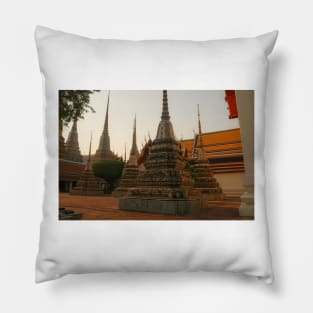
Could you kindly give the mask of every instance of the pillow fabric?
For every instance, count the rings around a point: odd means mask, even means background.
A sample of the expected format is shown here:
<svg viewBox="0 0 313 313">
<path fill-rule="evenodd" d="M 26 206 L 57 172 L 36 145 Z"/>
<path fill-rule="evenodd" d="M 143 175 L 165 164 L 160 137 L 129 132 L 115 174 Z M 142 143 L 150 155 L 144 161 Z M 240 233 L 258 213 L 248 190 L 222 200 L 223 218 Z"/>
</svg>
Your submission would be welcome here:
<svg viewBox="0 0 313 313">
<path fill-rule="evenodd" d="M 90 39 L 38 26 L 35 32 L 40 68 L 44 83 L 46 117 L 47 161 L 45 176 L 45 190 L 39 249 L 36 265 L 36 281 L 41 282 L 58 278 L 70 274 L 110 271 L 231 271 L 257 277 L 268 283 L 272 282 L 272 272 L 266 216 L 264 186 L 264 109 L 268 68 L 268 57 L 274 46 L 277 36 L 277 31 L 253 38 L 206 41 L 201 42 L 189 41 L 159 40 L 134 41 L 120 40 Z M 89 220 L 59 221 L 59 113 L 59 90 L 111 90 L 111 95 L 118 90 L 134 90 L 153 91 L 168 89 L 168 105 L 171 114 L 170 91 L 234 90 L 239 117 L 244 164 L 243 185 L 244 191 L 239 201 L 241 215 L 247 219 L 213 220 L 198 219 L 176 220 Z M 167 93 L 163 91 L 163 112 L 167 101 Z M 245 210 L 243 204 L 254 206 L 253 211 Z M 254 115 L 244 116 L 250 110 L 254 110 Z M 249 158 L 251 150 L 254 155 L 251 162 Z M 161 129 L 167 122 L 163 120 Z M 252 124 L 253 131 L 248 131 Z"/>
</svg>

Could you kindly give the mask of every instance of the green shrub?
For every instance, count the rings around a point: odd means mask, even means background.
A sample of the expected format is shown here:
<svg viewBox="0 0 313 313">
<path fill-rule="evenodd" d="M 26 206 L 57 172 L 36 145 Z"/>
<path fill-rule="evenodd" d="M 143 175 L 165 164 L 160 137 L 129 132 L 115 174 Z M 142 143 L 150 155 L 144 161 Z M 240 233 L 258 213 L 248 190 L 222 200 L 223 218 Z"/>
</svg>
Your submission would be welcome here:
<svg viewBox="0 0 313 313">
<path fill-rule="evenodd" d="M 116 160 L 101 160 L 99 161 L 95 161 L 93 164 L 93 169 L 95 176 L 105 179 L 110 185 L 111 192 L 115 187 L 115 186 L 122 174 L 124 164 L 122 161 Z"/>
</svg>

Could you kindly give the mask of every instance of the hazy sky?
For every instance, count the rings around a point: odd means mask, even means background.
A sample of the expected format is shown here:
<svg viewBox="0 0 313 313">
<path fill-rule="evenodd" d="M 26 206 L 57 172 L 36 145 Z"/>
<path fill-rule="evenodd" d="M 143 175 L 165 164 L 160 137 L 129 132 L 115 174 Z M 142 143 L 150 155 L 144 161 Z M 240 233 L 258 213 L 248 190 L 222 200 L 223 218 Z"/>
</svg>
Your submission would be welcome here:
<svg viewBox="0 0 313 313">
<path fill-rule="evenodd" d="M 111 145 L 111 149 L 120 155 L 124 155 L 125 143 L 127 150 L 127 158 L 131 147 L 134 114 L 136 114 L 137 118 L 137 143 L 139 150 L 149 131 L 153 140 L 156 134 L 158 124 L 160 120 L 162 105 L 162 91 L 111 91 L 110 95 L 109 118 L 109 130 Z M 224 99 L 225 95 L 224 90 L 220 91 L 174 91 L 168 90 L 168 96 L 169 110 L 176 138 L 179 139 L 188 139 L 193 138 L 193 128 L 197 133 L 197 104 L 199 104 L 201 117 L 202 129 L 203 132 L 210 132 L 240 127 L 237 119 L 228 120 L 228 115 L 227 104 Z M 91 131 L 93 135 L 92 153 L 96 152 L 104 123 L 108 91 L 101 91 L 91 95 L 91 99 L 90 103 L 97 113 L 87 113 L 84 119 L 78 121 L 78 131 L 80 147 L 82 154 L 88 154 L 90 135 Z M 63 134 L 66 140 L 71 126 L 67 128 L 65 126 Z"/>
</svg>

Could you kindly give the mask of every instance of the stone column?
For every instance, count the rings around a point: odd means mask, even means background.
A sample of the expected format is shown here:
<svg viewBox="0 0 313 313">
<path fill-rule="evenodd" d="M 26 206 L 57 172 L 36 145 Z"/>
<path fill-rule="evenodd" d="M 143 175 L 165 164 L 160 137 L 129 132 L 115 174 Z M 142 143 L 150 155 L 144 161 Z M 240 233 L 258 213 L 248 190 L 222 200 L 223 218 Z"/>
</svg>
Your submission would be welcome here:
<svg viewBox="0 0 313 313">
<path fill-rule="evenodd" d="M 241 198 L 241 205 L 239 211 L 240 216 L 250 217 L 254 217 L 254 90 L 236 90 L 236 99 L 241 133 L 241 137 L 243 148 L 243 155 L 244 161 L 245 173 L 243 177 L 243 185 L 245 190 Z"/>
</svg>

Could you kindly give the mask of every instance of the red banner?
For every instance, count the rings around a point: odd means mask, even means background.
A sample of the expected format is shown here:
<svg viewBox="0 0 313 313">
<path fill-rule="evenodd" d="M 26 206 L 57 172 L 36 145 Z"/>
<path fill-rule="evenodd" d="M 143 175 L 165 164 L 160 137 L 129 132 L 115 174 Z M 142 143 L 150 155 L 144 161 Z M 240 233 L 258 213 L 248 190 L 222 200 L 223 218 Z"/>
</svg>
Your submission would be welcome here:
<svg viewBox="0 0 313 313">
<path fill-rule="evenodd" d="M 228 104 L 229 115 L 229 119 L 238 118 L 238 113 L 236 99 L 235 90 L 225 90 L 225 100 Z"/>
</svg>

